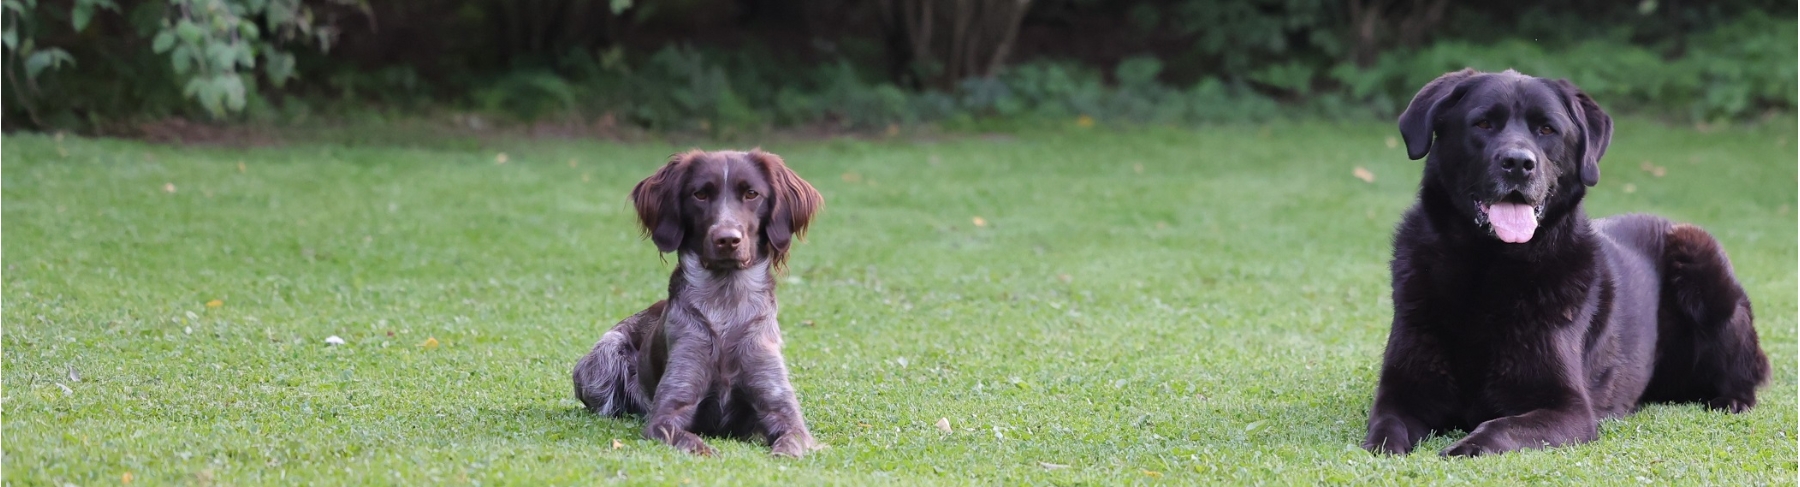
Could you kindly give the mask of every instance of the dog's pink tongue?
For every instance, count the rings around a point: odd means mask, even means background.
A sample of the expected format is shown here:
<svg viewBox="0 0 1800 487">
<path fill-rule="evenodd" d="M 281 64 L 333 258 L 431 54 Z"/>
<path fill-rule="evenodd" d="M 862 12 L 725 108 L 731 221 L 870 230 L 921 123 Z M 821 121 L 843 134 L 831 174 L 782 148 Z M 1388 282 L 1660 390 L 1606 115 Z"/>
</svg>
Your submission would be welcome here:
<svg viewBox="0 0 1800 487">
<path fill-rule="evenodd" d="M 1509 243 L 1523 243 L 1529 241 L 1534 234 L 1537 224 L 1533 208 L 1529 205 L 1514 203 L 1499 202 L 1491 205 L 1488 211 L 1488 216 L 1490 223 L 1496 234 L 1502 241 Z"/>
</svg>

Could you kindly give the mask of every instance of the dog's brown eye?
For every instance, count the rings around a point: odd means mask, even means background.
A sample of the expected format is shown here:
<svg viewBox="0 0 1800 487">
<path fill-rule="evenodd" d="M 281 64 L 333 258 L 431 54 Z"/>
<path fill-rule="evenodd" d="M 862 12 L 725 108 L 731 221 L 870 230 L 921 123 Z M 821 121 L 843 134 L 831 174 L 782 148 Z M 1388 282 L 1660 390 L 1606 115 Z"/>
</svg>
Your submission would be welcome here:
<svg viewBox="0 0 1800 487">
<path fill-rule="evenodd" d="M 697 191 L 693 193 L 693 197 L 698 200 L 702 201 L 706 201 L 709 197 L 705 191 Z"/>
<path fill-rule="evenodd" d="M 754 190 L 745 190 L 743 197 L 744 200 L 753 200 L 759 197 L 759 193 Z"/>
<path fill-rule="evenodd" d="M 1539 135 L 1552 135 L 1556 133 L 1555 129 L 1548 125 L 1543 125 L 1538 130 Z"/>
<path fill-rule="evenodd" d="M 1483 129 L 1492 129 L 1492 124 L 1486 120 L 1482 120 L 1475 123 L 1475 127 Z"/>
</svg>

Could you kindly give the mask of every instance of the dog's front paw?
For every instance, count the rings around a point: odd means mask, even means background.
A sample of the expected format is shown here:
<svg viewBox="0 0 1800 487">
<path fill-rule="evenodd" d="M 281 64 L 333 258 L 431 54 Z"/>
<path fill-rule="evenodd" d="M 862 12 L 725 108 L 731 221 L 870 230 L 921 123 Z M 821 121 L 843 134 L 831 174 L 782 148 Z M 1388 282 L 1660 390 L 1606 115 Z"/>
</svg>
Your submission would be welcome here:
<svg viewBox="0 0 1800 487">
<path fill-rule="evenodd" d="M 669 438 L 668 443 L 673 447 L 682 452 L 694 455 L 711 457 L 715 455 L 715 451 L 709 446 L 697 435 L 693 433 L 685 431 L 678 431 Z"/>
<path fill-rule="evenodd" d="M 1404 455 L 1409 453 L 1414 449 L 1416 438 L 1413 432 L 1408 430 L 1404 421 L 1395 416 L 1379 415 L 1371 419 L 1367 436 L 1361 445 L 1363 449 L 1379 455 Z"/>
<path fill-rule="evenodd" d="M 1469 437 L 1459 441 L 1440 451 L 1440 455 L 1446 457 L 1471 457 L 1497 453 L 1501 451 L 1480 441 L 1470 441 L 1474 437 Z"/>
<path fill-rule="evenodd" d="M 1483 424 L 1468 435 L 1441 451 L 1440 455 L 1447 457 L 1469 457 L 1493 454 L 1503 453 L 1518 449 L 1517 445 L 1506 439 L 1505 435 L 1496 433 L 1499 429 L 1490 424 Z"/>
<path fill-rule="evenodd" d="M 1364 441 L 1362 448 L 1374 454 L 1381 455 L 1404 455 L 1410 453 L 1412 446 L 1406 441 L 1393 438 L 1371 438 Z"/>
<path fill-rule="evenodd" d="M 1743 413 L 1751 409 L 1755 403 L 1754 399 L 1747 399 L 1728 397 L 1720 397 L 1712 399 L 1708 403 L 1708 408 L 1734 414 Z"/>
<path fill-rule="evenodd" d="M 817 444 L 808 432 L 803 431 L 782 436 L 772 444 L 771 455 L 775 456 L 798 458 L 817 448 Z"/>
</svg>

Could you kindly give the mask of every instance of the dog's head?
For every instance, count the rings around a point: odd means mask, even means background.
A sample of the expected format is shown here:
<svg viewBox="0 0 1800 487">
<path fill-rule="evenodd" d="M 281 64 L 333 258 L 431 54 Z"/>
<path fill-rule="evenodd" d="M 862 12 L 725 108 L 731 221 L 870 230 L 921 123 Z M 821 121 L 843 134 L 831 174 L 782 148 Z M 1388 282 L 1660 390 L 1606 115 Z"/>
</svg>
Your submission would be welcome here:
<svg viewBox="0 0 1800 487">
<path fill-rule="evenodd" d="M 779 156 L 756 149 L 748 152 L 727 151 L 707 152 L 696 150 L 674 155 L 661 169 L 636 185 L 631 194 L 643 230 L 662 252 L 680 252 L 697 257 L 703 267 L 713 270 L 743 270 L 763 259 L 769 259 L 776 269 L 783 265 L 792 239 L 803 235 L 812 217 L 823 204 L 821 194 L 787 167 Z"/>
<path fill-rule="evenodd" d="M 1489 74 L 1467 69 L 1443 75 L 1422 88 L 1399 118 L 1399 128 L 1412 160 L 1428 156 L 1424 185 L 1436 185 L 1450 195 L 1455 206 L 1497 238 L 1510 244 L 1530 241 L 1541 219 L 1566 216 L 1578 205 L 1587 188 L 1598 183 L 1599 161 L 1611 140 L 1611 119 L 1593 100 L 1568 81 L 1537 78 L 1510 71 Z"/>
</svg>

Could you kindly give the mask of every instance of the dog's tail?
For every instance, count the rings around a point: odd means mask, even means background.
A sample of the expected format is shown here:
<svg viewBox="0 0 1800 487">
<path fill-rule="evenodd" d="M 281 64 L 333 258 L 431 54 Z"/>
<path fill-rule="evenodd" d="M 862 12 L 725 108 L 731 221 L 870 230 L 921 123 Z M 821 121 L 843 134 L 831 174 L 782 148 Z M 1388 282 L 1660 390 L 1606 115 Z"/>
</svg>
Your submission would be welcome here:
<svg viewBox="0 0 1800 487">
<path fill-rule="evenodd" d="M 590 411 L 607 416 L 621 416 L 629 414 L 643 414 L 648 410 L 649 400 L 638 380 L 639 346 L 636 340 L 646 335 L 641 332 L 661 321 L 665 302 L 659 301 L 647 309 L 623 320 L 605 333 L 588 354 L 578 361 L 572 373 L 575 394 Z"/>
</svg>

